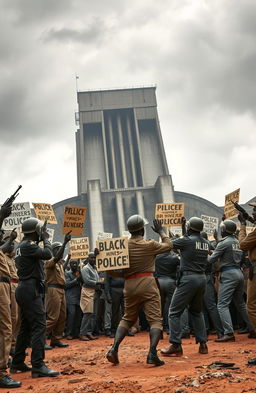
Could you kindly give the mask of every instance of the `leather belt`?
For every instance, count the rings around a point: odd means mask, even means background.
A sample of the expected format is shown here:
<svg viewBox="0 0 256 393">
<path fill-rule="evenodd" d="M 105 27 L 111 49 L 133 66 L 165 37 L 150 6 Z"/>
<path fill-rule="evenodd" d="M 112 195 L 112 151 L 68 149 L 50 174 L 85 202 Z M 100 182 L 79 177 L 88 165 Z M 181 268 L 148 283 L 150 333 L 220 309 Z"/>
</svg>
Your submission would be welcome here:
<svg viewBox="0 0 256 393">
<path fill-rule="evenodd" d="M 205 275 L 205 272 L 200 271 L 202 272 L 200 272 L 196 271 L 198 272 L 194 271 L 182 271 L 181 274 L 182 276 L 193 275 L 197 274 L 201 275 Z"/>
<path fill-rule="evenodd" d="M 17 279 L 11 279 L 10 282 L 13 283 L 19 283 L 19 280 Z"/>
<path fill-rule="evenodd" d="M 48 289 L 50 287 L 54 288 L 63 289 L 65 288 L 65 286 L 61 284 L 49 284 L 51 283 L 47 284 Z"/>
<path fill-rule="evenodd" d="M 136 273 L 125 278 L 128 279 L 132 279 L 142 277 L 149 276 L 153 276 L 153 273 L 151 272 L 143 272 L 139 273 Z"/>
<path fill-rule="evenodd" d="M 0 277 L 0 282 L 10 283 L 10 278 L 8 277 Z"/>
</svg>

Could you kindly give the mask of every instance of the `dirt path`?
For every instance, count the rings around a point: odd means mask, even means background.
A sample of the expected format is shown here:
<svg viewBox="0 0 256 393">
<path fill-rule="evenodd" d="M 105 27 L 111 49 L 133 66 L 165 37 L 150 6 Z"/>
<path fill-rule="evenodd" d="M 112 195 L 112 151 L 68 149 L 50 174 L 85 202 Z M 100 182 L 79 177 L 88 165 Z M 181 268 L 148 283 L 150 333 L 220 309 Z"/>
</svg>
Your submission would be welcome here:
<svg viewBox="0 0 256 393">
<path fill-rule="evenodd" d="M 22 381 L 22 387 L 18 389 L 11 389 L 10 392 L 66 393 L 86 392 L 91 393 L 142 393 L 146 392 L 159 393 L 175 392 L 180 393 L 184 392 L 225 393 L 231 392 L 237 393 L 256 392 L 256 366 L 248 367 L 247 360 L 256 356 L 256 340 L 249 340 L 246 335 L 236 335 L 237 341 L 233 343 L 218 344 L 213 341 L 214 337 L 210 337 L 208 344 L 209 350 L 209 355 L 198 355 L 198 348 L 193 339 L 183 340 L 184 356 L 179 358 L 163 358 L 166 362 L 165 366 L 159 367 L 150 366 L 145 364 L 148 342 L 148 333 L 141 333 L 133 337 L 127 337 L 120 347 L 120 365 L 114 367 L 105 359 L 105 355 L 113 340 L 103 337 L 97 340 L 88 342 L 82 342 L 78 340 L 69 341 L 70 346 L 66 349 L 56 349 L 46 352 L 46 361 L 49 367 L 59 370 L 63 373 L 59 377 L 32 379 L 29 373 L 15 375 L 16 379 Z M 215 361 L 234 362 L 237 369 L 232 370 L 226 369 L 221 370 L 211 369 L 205 367 Z M 169 346 L 167 335 L 160 343 L 159 349 Z"/>
</svg>

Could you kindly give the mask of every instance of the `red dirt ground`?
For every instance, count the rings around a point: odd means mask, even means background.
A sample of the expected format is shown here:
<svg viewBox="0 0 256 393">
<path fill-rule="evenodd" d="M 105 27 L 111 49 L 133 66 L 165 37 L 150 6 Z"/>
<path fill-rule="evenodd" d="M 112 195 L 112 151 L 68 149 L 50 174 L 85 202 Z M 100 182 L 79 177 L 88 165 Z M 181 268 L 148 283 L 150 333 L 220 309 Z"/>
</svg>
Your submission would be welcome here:
<svg viewBox="0 0 256 393">
<path fill-rule="evenodd" d="M 63 349 L 56 349 L 46 352 L 46 362 L 49 367 L 61 371 L 61 375 L 54 378 L 44 378 L 32 379 L 30 373 L 12 375 L 18 380 L 22 381 L 22 387 L 18 389 L 10 389 L 11 392 L 64 393 L 145 393 L 167 393 L 171 392 L 180 393 L 184 392 L 225 393 L 232 392 L 237 393 L 256 392 L 256 366 L 248 367 L 247 360 L 256 356 L 256 340 L 248 339 L 246 335 L 236 335 L 236 342 L 221 344 L 213 342 L 215 337 L 211 336 L 208 343 L 209 355 L 198 355 L 198 346 L 194 343 L 194 339 L 183 340 L 184 357 L 164 358 L 160 356 L 166 362 L 164 366 L 158 367 L 146 365 L 145 361 L 149 342 L 148 333 L 138 333 L 135 337 L 126 337 L 120 347 L 119 356 L 120 363 L 117 367 L 106 361 L 105 355 L 114 340 L 102 336 L 96 341 L 82 342 L 78 340 L 68 341 L 70 347 Z M 232 370 L 227 369 L 221 370 L 207 368 L 213 361 L 234 362 L 238 369 Z M 169 346 L 167 334 L 157 347 L 160 349 Z"/>
</svg>

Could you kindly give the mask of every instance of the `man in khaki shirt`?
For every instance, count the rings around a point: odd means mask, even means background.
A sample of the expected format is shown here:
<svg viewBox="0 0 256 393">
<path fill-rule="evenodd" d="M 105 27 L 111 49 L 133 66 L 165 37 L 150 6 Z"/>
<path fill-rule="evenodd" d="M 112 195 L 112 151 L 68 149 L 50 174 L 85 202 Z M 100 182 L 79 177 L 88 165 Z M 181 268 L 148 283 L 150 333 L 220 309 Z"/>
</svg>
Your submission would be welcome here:
<svg viewBox="0 0 256 393">
<path fill-rule="evenodd" d="M 171 251 L 172 245 L 171 241 L 165 233 L 159 220 L 154 220 L 152 229 L 161 236 L 162 244 L 153 240 L 148 241 L 144 240 L 144 227 L 146 223 L 144 219 L 139 215 L 135 215 L 128 218 L 127 225 L 129 231 L 132 235 L 128 242 L 130 267 L 122 271 L 125 278 L 124 292 L 125 310 L 116 332 L 114 344 L 107 354 L 108 361 L 115 364 L 119 364 L 118 353 L 119 345 L 127 334 L 129 329 L 134 325 L 138 317 L 139 312 L 142 306 L 150 327 L 150 347 L 147 358 L 147 363 L 160 366 L 165 363 L 158 358 L 156 348 L 162 333 L 162 324 L 160 294 L 153 273 L 155 270 L 155 255 Z"/>
<path fill-rule="evenodd" d="M 252 324 L 255 332 L 256 330 L 256 228 L 250 233 L 246 236 L 246 219 L 249 217 L 246 217 L 240 212 L 238 218 L 241 224 L 239 235 L 239 241 L 241 250 L 248 251 L 248 254 L 251 265 L 248 283 L 247 286 L 247 310 L 249 318 Z M 251 202 L 253 203 L 248 204 L 253 207 L 252 217 L 256 223 L 256 202 Z M 249 338 L 256 338 L 256 333 L 249 333 Z"/>
<path fill-rule="evenodd" d="M 65 279 L 65 275 L 63 267 L 63 261 L 62 259 L 66 244 L 70 241 L 71 237 L 70 233 L 65 235 L 63 244 L 56 242 L 52 244 L 52 251 L 54 257 L 50 260 L 45 262 L 45 269 L 47 286 L 46 299 L 46 313 L 47 311 L 46 330 L 47 334 L 51 334 L 51 339 L 50 346 L 45 345 L 45 349 L 51 349 L 54 347 L 67 347 L 68 345 L 61 342 L 60 339 L 62 338 L 65 326 L 66 316 Z"/>
<path fill-rule="evenodd" d="M 12 333 L 11 304 L 11 287 L 10 283 L 11 279 L 11 274 L 7 259 L 5 253 L 9 252 L 11 247 L 14 240 L 17 236 L 17 233 L 13 230 L 9 237 L 6 241 L 0 248 L 0 316 L 0 384 L 0 388 L 15 388 L 21 386 L 21 382 L 16 381 L 10 377 L 10 376 L 7 372 L 7 365 L 10 352 L 11 348 L 12 337 Z"/>
</svg>

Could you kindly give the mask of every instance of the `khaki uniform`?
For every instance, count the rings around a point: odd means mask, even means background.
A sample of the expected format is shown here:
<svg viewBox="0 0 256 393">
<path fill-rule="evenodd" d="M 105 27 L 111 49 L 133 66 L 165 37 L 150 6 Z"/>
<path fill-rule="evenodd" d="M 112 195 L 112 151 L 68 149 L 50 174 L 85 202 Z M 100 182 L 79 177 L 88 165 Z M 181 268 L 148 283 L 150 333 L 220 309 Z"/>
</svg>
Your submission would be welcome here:
<svg viewBox="0 0 256 393">
<path fill-rule="evenodd" d="M 171 250 L 171 241 L 168 237 L 164 237 L 161 244 L 153 240 L 147 241 L 141 236 L 132 236 L 129 240 L 129 252 L 130 268 L 122 270 L 125 278 L 124 293 L 124 297 L 125 311 L 119 325 L 127 329 L 131 328 L 137 320 L 140 309 L 143 308 L 150 327 L 151 328 L 155 328 L 162 329 L 161 305 L 159 289 L 158 288 L 153 273 L 155 271 L 155 256 L 158 254 L 165 253 Z M 152 275 L 150 276 L 135 277 L 129 278 L 128 277 L 141 273 L 152 273 Z"/>
<path fill-rule="evenodd" d="M 51 342 L 53 343 L 61 339 L 64 331 L 66 318 L 66 302 L 64 286 L 65 286 L 65 276 L 63 266 L 63 261 L 61 260 L 55 263 L 54 258 L 50 260 L 45 262 L 46 281 L 48 286 L 46 296 L 46 310 L 47 314 L 46 329 L 47 333 L 52 333 Z"/>
<path fill-rule="evenodd" d="M 254 330 L 256 330 L 256 229 L 252 232 L 246 236 L 246 226 L 241 225 L 239 236 L 239 241 L 241 250 L 248 252 L 249 259 L 253 266 L 253 280 L 248 279 L 247 290 L 247 310 L 250 321 L 253 326 Z"/>
<path fill-rule="evenodd" d="M 14 259 L 10 257 L 7 255 L 5 255 L 6 259 L 8 263 L 11 276 L 11 284 L 10 282 L 11 288 L 11 310 L 12 330 L 12 340 L 11 349 L 13 350 L 15 349 L 16 339 L 18 333 L 19 310 L 18 303 L 17 305 L 15 294 L 19 279 L 18 280 L 17 270 Z"/>
<path fill-rule="evenodd" d="M 10 270 L 7 261 L 5 254 L 1 251 L 0 252 L 0 378 L 4 377 L 8 373 L 6 372 L 10 349 L 11 351 L 12 332 L 11 309 L 10 310 L 11 296 L 11 288 L 10 283 L 6 282 L 2 282 L 1 279 L 5 278 L 10 280 L 11 276 Z"/>
</svg>

